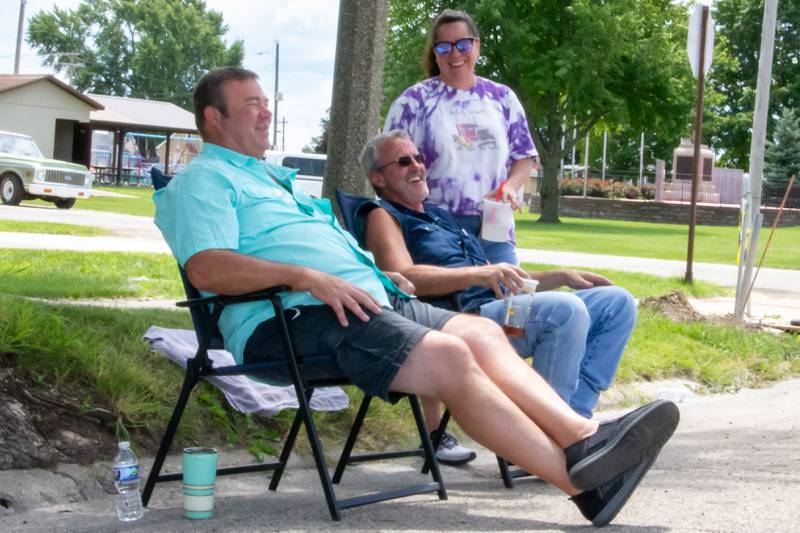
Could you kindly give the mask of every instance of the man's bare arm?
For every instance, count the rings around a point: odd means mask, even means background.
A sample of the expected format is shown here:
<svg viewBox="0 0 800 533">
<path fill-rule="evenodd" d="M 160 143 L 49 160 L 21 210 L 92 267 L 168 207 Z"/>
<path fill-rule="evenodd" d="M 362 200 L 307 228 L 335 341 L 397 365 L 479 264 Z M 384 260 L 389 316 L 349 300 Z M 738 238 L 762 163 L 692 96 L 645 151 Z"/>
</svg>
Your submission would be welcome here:
<svg viewBox="0 0 800 533">
<path fill-rule="evenodd" d="M 383 208 L 372 209 L 367 218 L 365 238 L 367 247 L 375 256 L 377 265 L 383 270 L 395 271 L 400 273 L 411 281 L 416 286 L 416 294 L 420 296 L 429 296 L 442 295 L 466 289 L 471 286 L 480 286 L 492 289 L 498 298 L 503 296 L 500 283 L 516 291 L 521 289 L 522 279 L 530 276 L 516 266 L 504 263 L 492 265 L 453 268 L 415 264 L 408 251 L 399 223 Z"/>
<path fill-rule="evenodd" d="M 348 326 L 345 311 L 349 310 L 364 322 L 370 319 L 363 309 L 367 309 L 377 314 L 381 312 L 380 305 L 370 294 L 340 278 L 310 268 L 268 261 L 245 255 L 229 250 L 213 249 L 202 251 L 194 255 L 186 262 L 185 269 L 191 283 L 199 289 L 217 294 L 233 295 L 240 294 L 278 285 L 286 285 L 296 292 L 307 291 L 333 309 L 342 325 Z"/>
<path fill-rule="evenodd" d="M 603 276 L 590 272 L 562 269 L 537 272 L 529 272 L 530 277 L 539 281 L 538 291 L 544 291 L 556 289 L 563 286 L 578 290 L 601 286 L 605 286 L 612 285 L 612 282 Z"/>
</svg>

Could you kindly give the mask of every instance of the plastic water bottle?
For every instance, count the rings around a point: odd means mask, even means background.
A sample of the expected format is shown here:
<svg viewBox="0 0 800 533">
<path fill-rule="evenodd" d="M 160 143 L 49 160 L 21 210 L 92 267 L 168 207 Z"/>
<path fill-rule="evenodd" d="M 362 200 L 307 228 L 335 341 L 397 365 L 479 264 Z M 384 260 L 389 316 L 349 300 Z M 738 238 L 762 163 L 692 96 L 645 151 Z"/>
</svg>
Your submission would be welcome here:
<svg viewBox="0 0 800 533">
<path fill-rule="evenodd" d="M 140 489 L 138 459 L 130 448 L 130 442 L 124 441 L 118 443 L 118 452 L 114 459 L 113 470 L 115 485 L 118 491 L 117 502 L 117 515 L 120 521 L 128 522 L 140 519 L 143 515 L 143 509 L 141 500 Z"/>
</svg>

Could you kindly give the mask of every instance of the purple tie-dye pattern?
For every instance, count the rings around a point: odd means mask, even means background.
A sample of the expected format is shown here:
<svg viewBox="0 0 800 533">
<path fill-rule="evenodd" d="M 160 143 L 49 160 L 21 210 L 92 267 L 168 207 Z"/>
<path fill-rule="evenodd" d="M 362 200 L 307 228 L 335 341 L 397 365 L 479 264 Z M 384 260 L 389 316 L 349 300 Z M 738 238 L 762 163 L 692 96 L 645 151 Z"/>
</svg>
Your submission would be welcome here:
<svg viewBox="0 0 800 533">
<path fill-rule="evenodd" d="M 478 76 L 475 86 L 467 91 L 453 89 L 437 78 L 427 79 L 407 89 L 391 106 L 384 130 L 401 129 L 406 130 L 425 158 L 428 169 L 429 201 L 438 204 L 459 215 L 476 215 L 480 213 L 480 204 L 486 193 L 497 188 L 506 177 L 508 169 L 513 161 L 536 154 L 521 105 L 509 88 Z M 496 149 L 485 143 L 480 150 L 468 146 L 464 152 L 453 143 L 459 132 L 452 128 L 463 122 L 442 117 L 441 111 L 446 109 L 447 116 L 476 114 L 481 118 L 474 124 L 484 128 L 503 128 L 506 134 L 501 137 L 494 134 L 495 139 L 506 146 L 499 146 L 499 154 L 508 154 L 503 161 L 496 161 Z M 471 164 L 475 167 L 472 172 L 465 172 Z"/>
<path fill-rule="evenodd" d="M 508 130 L 510 159 L 516 160 L 530 157 L 536 153 L 529 129 L 524 114 L 520 114 L 516 120 L 510 124 Z"/>
</svg>

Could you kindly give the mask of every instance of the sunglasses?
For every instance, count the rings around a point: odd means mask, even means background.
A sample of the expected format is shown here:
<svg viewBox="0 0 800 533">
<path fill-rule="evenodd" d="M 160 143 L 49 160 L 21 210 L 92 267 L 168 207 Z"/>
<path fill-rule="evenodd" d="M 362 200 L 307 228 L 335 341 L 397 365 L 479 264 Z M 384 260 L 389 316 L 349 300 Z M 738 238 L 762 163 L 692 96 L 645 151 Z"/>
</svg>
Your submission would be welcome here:
<svg viewBox="0 0 800 533">
<path fill-rule="evenodd" d="M 474 45 L 475 37 L 468 37 L 457 40 L 456 42 L 441 41 L 434 43 L 434 49 L 436 54 L 441 55 L 449 55 L 454 47 L 462 53 L 467 53 L 471 51 Z"/>
<path fill-rule="evenodd" d="M 381 171 L 389 165 L 396 164 L 401 167 L 406 167 L 410 166 L 414 162 L 420 164 L 424 164 L 424 157 L 420 152 L 412 156 L 407 156 L 409 155 L 399 157 L 397 160 L 391 161 L 387 163 L 376 168 L 376 170 Z"/>
</svg>

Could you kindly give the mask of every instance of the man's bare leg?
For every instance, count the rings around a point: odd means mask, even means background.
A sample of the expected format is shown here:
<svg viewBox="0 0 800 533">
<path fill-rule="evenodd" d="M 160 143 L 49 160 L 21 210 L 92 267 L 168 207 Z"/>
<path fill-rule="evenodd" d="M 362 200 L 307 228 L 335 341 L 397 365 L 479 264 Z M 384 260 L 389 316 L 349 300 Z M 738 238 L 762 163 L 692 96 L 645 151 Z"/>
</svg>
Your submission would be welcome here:
<svg viewBox="0 0 800 533">
<path fill-rule="evenodd" d="M 453 417 L 465 432 L 482 445 L 551 483 L 571 496 L 580 493 L 569 481 L 564 454 L 562 448 L 594 433 L 598 424 L 576 414 L 543 382 L 543 387 L 528 387 L 527 392 L 532 398 L 523 403 L 538 406 L 549 413 L 540 416 L 559 428 L 560 437 L 564 443 L 554 441 L 492 381 L 476 362 L 467 343 L 449 334 L 434 331 L 426 334 L 408 356 L 391 385 L 391 389 L 441 399 L 450 410 Z M 454 317 L 447 325 L 460 317 Z"/>
<path fill-rule="evenodd" d="M 445 324 L 443 332 L 454 335 L 466 342 L 477 363 L 495 385 L 539 426 L 551 438 L 564 448 L 576 442 L 575 436 L 585 431 L 585 419 L 575 413 L 535 370 L 520 357 L 509 343 L 501 328 L 493 321 L 481 317 L 468 315 L 458 315 Z"/>
<path fill-rule="evenodd" d="M 443 406 L 442 402 L 434 398 L 426 396 L 420 396 L 424 420 L 429 432 L 435 431 L 440 425 L 443 415 Z"/>
</svg>

